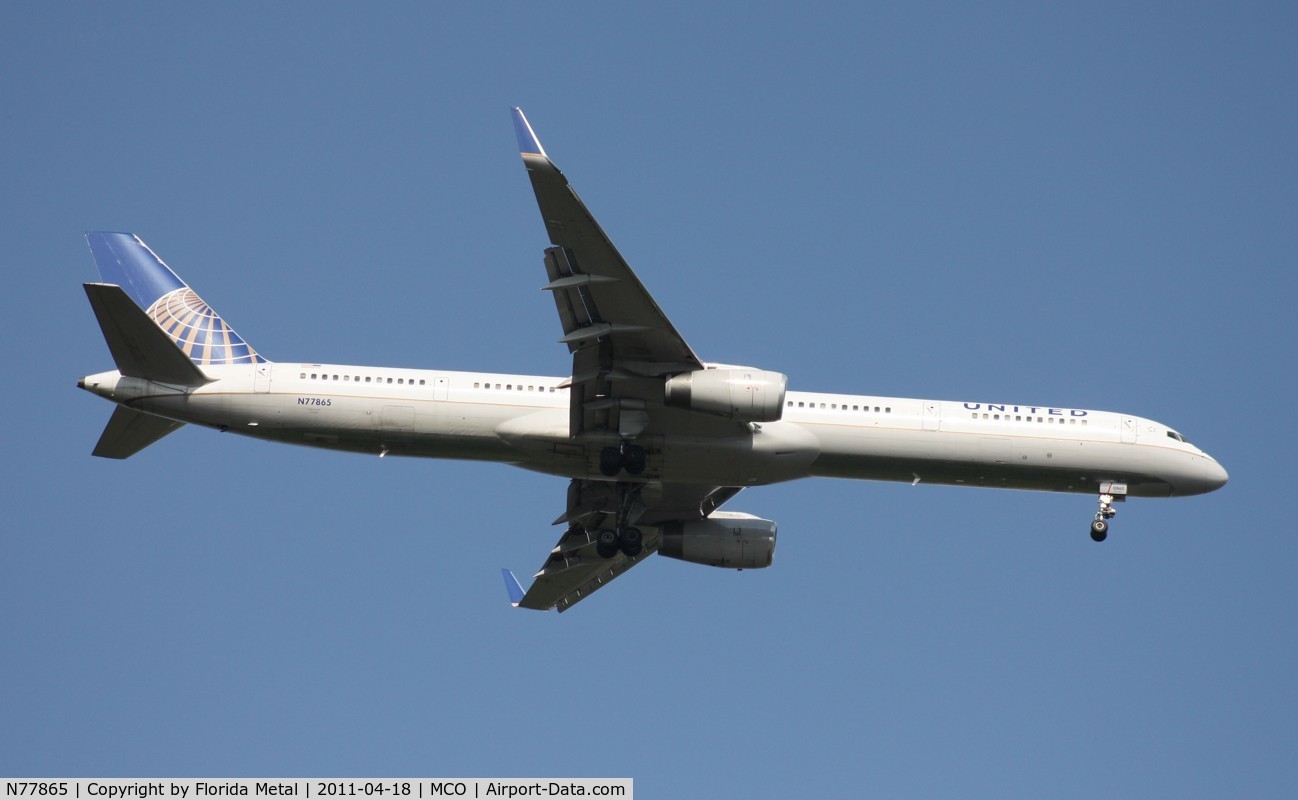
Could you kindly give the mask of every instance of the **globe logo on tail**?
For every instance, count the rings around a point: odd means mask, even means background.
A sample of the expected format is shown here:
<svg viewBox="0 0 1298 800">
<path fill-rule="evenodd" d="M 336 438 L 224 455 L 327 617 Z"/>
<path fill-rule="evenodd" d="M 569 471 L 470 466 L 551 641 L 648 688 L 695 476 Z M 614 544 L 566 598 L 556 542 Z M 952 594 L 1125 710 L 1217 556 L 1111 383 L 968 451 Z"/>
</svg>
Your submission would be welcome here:
<svg viewBox="0 0 1298 800">
<path fill-rule="evenodd" d="M 146 312 L 192 361 L 199 365 L 249 364 L 265 361 L 190 288 L 185 286 L 162 295 Z"/>
</svg>

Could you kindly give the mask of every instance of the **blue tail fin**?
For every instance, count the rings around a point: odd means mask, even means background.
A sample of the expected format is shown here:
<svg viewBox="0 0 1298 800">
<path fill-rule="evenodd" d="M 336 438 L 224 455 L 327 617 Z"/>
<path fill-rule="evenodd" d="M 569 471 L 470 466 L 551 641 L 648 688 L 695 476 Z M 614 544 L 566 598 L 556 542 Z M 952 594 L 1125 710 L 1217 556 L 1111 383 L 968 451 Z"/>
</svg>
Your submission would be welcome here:
<svg viewBox="0 0 1298 800">
<path fill-rule="evenodd" d="M 135 234 L 114 232 L 90 232 L 85 235 L 103 282 L 121 286 L 162 330 L 170 337 L 196 365 L 246 364 L 266 362 L 154 253 Z"/>
</svg>

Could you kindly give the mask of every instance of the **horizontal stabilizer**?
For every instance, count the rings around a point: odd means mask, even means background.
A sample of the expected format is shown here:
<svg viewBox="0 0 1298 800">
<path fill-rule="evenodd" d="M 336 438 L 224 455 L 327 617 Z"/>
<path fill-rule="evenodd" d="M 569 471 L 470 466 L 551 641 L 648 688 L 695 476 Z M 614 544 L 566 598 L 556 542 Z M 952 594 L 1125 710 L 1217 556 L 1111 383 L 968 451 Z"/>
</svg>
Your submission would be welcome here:
<svg viewBox="0 0 1298 800">
<path fill-rule="evenodd" d="M 92 453 L 94 456 L 116 459 L 126 459 L 184 425 L 183 423 L 144 413 L 119 405 L 112 415 Z"/>
<path fill-rule="evenodd" d="M 118 370 L 125 376 L 182 386 L 199 386 L 211 381 L 190 359 L 119 286 L 108 284 L 83 284 Z"/>
</svg>

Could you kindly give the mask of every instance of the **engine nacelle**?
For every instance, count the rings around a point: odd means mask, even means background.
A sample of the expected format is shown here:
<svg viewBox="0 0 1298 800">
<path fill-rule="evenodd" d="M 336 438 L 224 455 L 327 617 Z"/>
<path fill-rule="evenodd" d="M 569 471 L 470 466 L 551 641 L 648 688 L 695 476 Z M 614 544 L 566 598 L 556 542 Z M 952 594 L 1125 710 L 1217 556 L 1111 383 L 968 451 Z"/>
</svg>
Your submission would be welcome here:
<svg viewBox="0 0 1298 800">
<path fill-rule="evenodd" d="M 697 370 L 672 377 L 665 384 L 665 403 L 670 406 L 686 408 L 747 422 L 773 422 L 782 418 L 788 377 L 780 373 L 746 368 L 725 368 Z"/>
<path fill-rule="evenodd" d="M 700 520 L 664 524 L 661 528 L 660 554 L 689 562 L 736 569 L 763 568 L 770 566 L 773 560 L 778 526 L 776 522 L 740 512 L 714 512 L 710 517 Z"/>
</svg>

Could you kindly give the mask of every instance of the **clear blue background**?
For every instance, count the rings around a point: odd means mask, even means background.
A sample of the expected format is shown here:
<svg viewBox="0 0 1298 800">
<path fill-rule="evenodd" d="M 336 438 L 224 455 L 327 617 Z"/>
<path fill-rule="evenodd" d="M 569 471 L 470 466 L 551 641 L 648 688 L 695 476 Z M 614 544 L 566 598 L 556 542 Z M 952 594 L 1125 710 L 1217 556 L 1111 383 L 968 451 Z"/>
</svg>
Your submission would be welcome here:
<svg viewBox="0 0 1298 800">
<path fill-rule="evenodd" d="M 826 4 L 415 4 L 7 4 L 0 13 L 0 217 L 4 246 L 3 554 L 0 558 L 0 775 L 634 776 L 640 797 L 1293 797 L 1298 791 L 1298 667 L 1293 490 L 1298 19 L 1293 4 Z M 817 480 L 747 491 L 729 506 L 781 521 L 775 567 L 741 574 L 655 558 L 564 616 L 511 610 L 497 569 L 534 570 L 557 537 L 565 481 L 493 465 L 369 458 L 282 447 L 188 427 L 123 463 L 88 456 L 111 408 L 73 383 L 112 364 L 79 284 L 96 278 L 83 230 L 135 230 L 268 358 L 563 375 L 570 368 L 540 264 L 545 238 L 507 113 L 523 105 L 540 137 L 675 323 L 704 358 L 786 371 L 797 389 L 1122 410 L 1168 423 L 1221 459 L 1233 480 L 1212 496 L 1125 504 L 1105 545 L 1088 540 L 1093 497 Z"/>
</svg>

